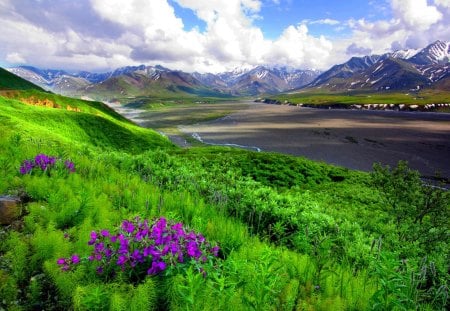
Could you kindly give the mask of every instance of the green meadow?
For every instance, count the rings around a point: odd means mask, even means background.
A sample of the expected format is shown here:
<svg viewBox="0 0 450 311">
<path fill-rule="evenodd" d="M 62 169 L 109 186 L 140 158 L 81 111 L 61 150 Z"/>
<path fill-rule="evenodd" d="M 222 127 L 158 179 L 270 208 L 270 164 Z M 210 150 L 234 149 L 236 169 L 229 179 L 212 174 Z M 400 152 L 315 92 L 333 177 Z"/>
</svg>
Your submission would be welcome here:
<svg viewBox="0 0 450 311">
<path fill-rule="evenodd" d="M 327 90 L 310 90 L 268 97 L 282 102 L 286 101 L 297 104 L 301 103 L 306 104 L 320 105 L 339 104 L 351 105 L 382 104 L 401 104 L 418 105 L 437 104 L 450 103 L 450 93 L 446 91 L 427 89 L 426 90 L 406 92 L 401 93 L 397 92 L 373 92 L 367 91 L 335 92 L 331 92 Z"/>
<path fill-rule="evenodd" d="M 22 216 L 11 224 L 0 226 L 0 310 L 346 310 L 446 310 L 449 306 L 449 262 L 450 194 L 437 187 L 424 186 L 417 172 L 409 169 L 404 162 L 393 168 L 375 165 L 373 173 L 365 173 L 276 153 L 259 153 L 224 147 L 196 147 L 181 149 L 153 130 L 138 127 L 101 103 L 78 100 L 34 90 L 21 90 L 0 98 L 0 195 L 22 196 L 24 203 Z M 152 275 L 136 274 L 132 268 L 118 269 L 115 260 L 105 264 L 111 273 L 98 273 L 95 261 L 90 260 L 92 231 L 115 231 L 124 220 L 137 217 L 151 221 L 162 217 L 181 223 L 221 248 L 214 264 L 199 267 L 193 260 Z M 72 161 L 76 172 L 70 173 L 61 165 L 42 170 L 38 168 L 24 174 L 18 172 L 24 160 L 33 159 L 38 153 Z M 61 258 L 69 258 L 74 254 L 79 255 L 81 263 L 64 272 L 57 263 Z M 27 104 L 23 100 L 31 97 L 56 103 L 58 108 Z"/>
</svg>

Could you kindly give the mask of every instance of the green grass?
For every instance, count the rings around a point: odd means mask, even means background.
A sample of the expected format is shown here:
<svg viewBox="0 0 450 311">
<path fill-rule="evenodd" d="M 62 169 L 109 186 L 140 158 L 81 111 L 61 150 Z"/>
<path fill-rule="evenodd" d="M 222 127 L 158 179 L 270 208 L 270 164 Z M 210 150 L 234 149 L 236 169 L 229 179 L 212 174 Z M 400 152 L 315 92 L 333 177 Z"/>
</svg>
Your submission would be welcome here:
<svg viewBox="0 0 450 311">
<path fill-rule="evenodd" d="M 17 76 L 13 74 L 2 68 L 0 68 L 0 90 L 37 90 L 44 91 L 43 89 Z"/>
<path fill-rule="evenodd" d="M 82 101 L 34 91 L 30 93 L 18 93 L 15 98 L 0 98 L 0 193 L 26 197 L 25 215 L 12 226 L 0 228 L 0 308 L 8 310 L 142 310 L 400 310 L 404 309 L 443 310 L 448 306 L 448 239 L 443 238 L 448 233 L 450 202 L 448 192 L 420 187 L 419 178 L 402 166 L 393 171 L 380 169 L 373 175 L 275 153 L 259 153 L 223 147 L 180 149 L 152 130 L 140 128 L 124 119 L 100 103 Z M 96 274 L 94 263 L 82 265 L 69 272 L 62 272 L 55 260 L 76 253 L 87 258 L 91 249 L 87 244 L 92 230 L 115 229 L 122 221 L 137 216 L 150 219 L 162 216 L 182 222 L 221 246 L 219 265 L 209 268 L 205 278 L 192 267 L 172 275 L 149 276 L 138 281 L 125 272 L 109 277 Z M 20 163 L 40 153 L 45 153 L 74 161 L 77 173 L 68 174 L 62 168 L 21 176 L 18 171 Z M 49 108 L 26 105 L 18 99 L 29 96 L 48 98 L 62 107 Z M 68 104 L 81 110 L 77 112 L 64 109 Z"/>
<path fill-rule="evenodd" d="M 413 92 L 396 93 L 396 92 L 355 92 L 338 93 L 323 91 L 311 91 L 313 90 L 295 93 L 279 95 L 271 97 L 282 102 L 286 101 L 297 104 L 327 105 L 334 104 L 352 105 L 381 104 L 403 104 L 420 105 L 433 104 L 450 103 L 450 93 L 443 91 L 424 90 L 417 93 Z"/>
<path fill-rule="evenodd" d="M 27 98 L 31 96 L 37 98 L 44 96 L 60 104 L 62 108 L 37 107 L 25 104 L 18 100 L 0 97 L 0 117 L 4 122 L 5 132 L 13 132 L 20 133 L 28 139 L 37 139 L 34 134 L 39 133 L 38 137 L 58 144 L 82 146 L 92 146 L 114 150 L 120 150 L 137 153 L 153 148 L 168 147 L 173 146 L 168 140 L 151 130 L 138 127 L 102 104 L 95 102 L 90 102 L 66 98 L 61 96 L 44 94 L 35 92 L 26 92 L 16 95 L 20 98 Z M 79 108 L 82 112 L 68 111 L 64 109 L 65 105 Z"/>
</svg>

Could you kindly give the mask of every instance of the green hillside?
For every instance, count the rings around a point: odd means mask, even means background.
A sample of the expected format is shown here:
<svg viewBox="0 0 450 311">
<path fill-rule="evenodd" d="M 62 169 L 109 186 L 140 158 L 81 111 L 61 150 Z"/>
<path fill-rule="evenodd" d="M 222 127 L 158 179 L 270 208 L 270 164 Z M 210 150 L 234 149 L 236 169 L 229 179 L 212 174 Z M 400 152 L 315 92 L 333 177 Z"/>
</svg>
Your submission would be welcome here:
<svg viewBox="0 0 450 311">
<path fill-rule="evenodd" d="M 371 175 L 291 156 L 219 147 L 178 148 L 154 131 L 138 127 L 100 103 L 77 100 L 36 91 L 16 91 L 0 97 L 0 196 L 17 196 L 23 199 L 23 211 L 15 220 L 0 226 L 0 309 L 11 310 L 424 310 L 445 310 L 448 306 L 449 278 L 448 274 L 450 202 L 449 192 L 423 186 L 418 174 L 403 164 L 391 169 L 377 166 Z"/>
<path fill-rule="evenodd" d="M 152 148 L 163 147 L 170 147 L 171 143 L 165 138 L 151 130 L 141 128 L 135 125 L 101 103 L 78 100 L 51 94 L 27 91 L 14 94 L 18 99 L 5 98 L 0 96 L 0 118 L 2 118 L 5 133 L 14 133 L 18 135 L 26 135 L 28 139 L 33 139 L 36 133 L 40 133 L 38 138 L 73 147 L 77 146 L 100 147 L 109 150 L 117 150 L 138 153 Z M 57 108 L 24 104 L 23 100 L 42 104 L 43 98 L 57 106 Z"/>
<path fill-rule="evenodd" d="M 37 90 L 44 91 L 41 87 L 37 86 L 32 83 L 17 76 L 2 68 L 0 68 L 0 90 L 10 89 L 19 90 L 27 90 L 32 89 Z"/>
<path fill-rule="evenodd" d="M 181 98 L 197 98 L 200 96 L 206 97 L 228 98 L 232 97 L 231 95 L 207 88 L 191 81 L 186 81 L 177 76 L 177 73 L 168 74 L 156 80 L 150 77 L 140 74 L 133 74 L 123 75 L 110 78 L 101 83 L 89 86 L 85 89 L 85 93 L 91 97 L 96 99 L 113 98 L 119 98 L 125 101 L 136 97 Z"/>
</svg>

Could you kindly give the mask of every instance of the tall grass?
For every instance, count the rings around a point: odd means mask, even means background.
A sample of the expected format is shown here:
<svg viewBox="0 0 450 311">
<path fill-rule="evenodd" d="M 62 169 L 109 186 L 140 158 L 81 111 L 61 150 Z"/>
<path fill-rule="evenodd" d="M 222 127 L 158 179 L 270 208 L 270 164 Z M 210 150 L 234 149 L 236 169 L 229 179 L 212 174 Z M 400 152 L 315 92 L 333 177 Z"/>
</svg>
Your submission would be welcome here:
<svg viewBox="0 0 450 311">
<path fill-rule="evenodd" d="M 79 119 L 76 112 L 59 111 L 25 105 L 16 100 L 1 98 L 0 117 L 7 121 L 0 123 L 0 193 L 22 196 L 27 199 L 26 213 L 16 226 L 0 231 L 0 308 L 23 310 L 43 309 L 106 310 L 335 310 L 397 309 L 401 306 L 418 306 L 425 309 L 444 309 L 448 303 L 448 277 L 446 270 L 447 243 L 443 240 L 424 263 L 418 256 L 423 250 L 420 245 L 411 246 L 408 258 L 402 258 L 402 245 L 391 214 L 385 207 L 382 198 L 387 194 L 373 184 L 371 176 L 292 157 L 265 153 L 259 154 L 225 148 L 208 148 L 179 150 L 150 130 L 140 129 L 111 115 L 101 116 L 87 112 Z M 172 275 L 149 276 L 139 282 L 131 280 L 126 271 L 100 275 L 88 260 L 90 233 L 101 229 L 114 230 L 123 221 L 137 216 L 149 220 L 162 216 L 181 222 L 220 246 L 218 265 L 207 267 L 205 276 L 192 266 Z M 38 153 L 45 153 L 74 161 L 77 171 L 71 175 L 59 170 L 20 175 L 18 169 L 22 160 L 31 158 Z M 77 254 L 88 263 L 79 265 L 70 271 L 62 271 L 55 261 Z M 96 133 L 105 129 L 110 133 Z"/>
</svg>

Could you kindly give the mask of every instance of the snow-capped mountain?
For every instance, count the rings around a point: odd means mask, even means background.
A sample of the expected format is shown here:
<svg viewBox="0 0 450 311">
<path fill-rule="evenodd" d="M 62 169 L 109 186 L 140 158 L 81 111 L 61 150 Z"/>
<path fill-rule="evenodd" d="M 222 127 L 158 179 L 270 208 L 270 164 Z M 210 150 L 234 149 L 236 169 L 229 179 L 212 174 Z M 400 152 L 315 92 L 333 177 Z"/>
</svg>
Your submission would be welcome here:
<svg viewBox="0 0 450 311">
<path fill-rule="evenodd" d="M 328 88 L 337 91 L 345 91 L 365 89 L 376 90 L 403 90 L 430 87 L 436 82 L 450 75 L 449 50 L 450 46 L 450 42 L 437 41 L 420 50 L 403 50 L 385 54 L 351 58 L 348 62 L 334 66 L 329 70 L 323 73 L 314 80 L 308 87 Z"/>
<path fill-rule="evenodd" d="M 52 90 L 59 93 L 69 94 L 73 91 L 92 83 L 96 83 L 104 80 L 111 75 L 110 73 L 98 74 L 84 71 L 73 74 L 67 72 L 63 70 L 41 69 L 30 66 L 21 66 L 19 67 L 8 68 L 7 70 L 31 82 L 48 90 Z"/>
<path fill-rule="evenodd" d="M 222 96 L 272 94 L 305 87 L 312 87 L 329 88 L 337 90 L 370 89 L 374 90 L 399 89 L 414 87 L 427 87 L 443 79 L 448 79 L 450 72 L 450 42 L 442 41 L 437 41 L 420 50 L 402 50 L 380 55 L 372 55 L 360 57 L 353 57 L 343 64 L 336 65 L 323 73 L 313 70 L 302 70 L 283 67 L 259 66 L 248 66 L 238 67 L 230 71 L 216 74 L 208 73 L 189 73 L 169 69 L 162 66 L 149 66 L 143 65 L 122 67 L 110 72 L 100 73 L 93 73 L 85 71 L 72 73 L 62 70 L 44 70 L 28 66 L 9 68 L 9 71 L 44 88 L 63 94 L 83 94 L 98 91 L 104 94 L 110 93 L 125 95 L 142 95 L 158 93 L 162 90 L 169 92 L 185 92 L 198 95 L 209 94 L 218 94 Z M 439 85 L 448 85 L 447 82 Z"/>
<path fill-rule="evenodd" d="M 106 85 L 110 85 L 110 89 L 116 93 L 117 84 L 121 84 L 116 80 L 125 80 L 124 84 L 131 83 L 134 87 L 143 88 L 157 80 L 166 87 L 170 85 L 188 87 L 194 86 L 198 87 L 209 88 L 216 92 L 235 95 L 256 95 L 262 93 L 276 93 L 301 87 L 311 82 L 320 72 L 312 70 L 301 70 L 260 66 L 252 67 L 248 66 L 236 68 L 232 71 L 216 74 L 207 73 L 203 74 L 197 73 L 187 73 L 180 71 L 171 70 L 162 66 L 149 66 L 142 65 L 122 67 L 111 72 L 99 73 L 93 73 L 85 71 L 71 73 L 61 70 L 42 70 L 34 67 L 26 66 L 10 68 L 10 71 L 34 83 L 59 93 L 66 94 L 82 93 L 86 91 L 92 92 L 97 89 L 104 89 Z M 119 91 L 125 94 L 125 89 Z"/>
<path fill-rule="evenodd" d="M 408 59 L 412 57 L 421 51 L 420 49 L 403 49 L 405 50 L 401 50 L 395 51 L 389 54 L 391 57 L 396 58 L 404 59 Z"/>
<path fill-rule="evenodd" d="M 353 57 L 345 63 L 333 66 L 332 68 L 325 72 L 319 75 L 311 84 L 311 86 L 317 86 L 325 84 L 332 79 L 339 78 L 343 79 L 348 78 L 372 66 L 377 62 L 388 57 L 387 55 L 370 55 L 372 56 L 357 57 Z"/>
<path fill-rule="evenodd" d="M 207 74 L 193 73 L 194 77 L 203 83 L 207 86 L 224 90 L 229 90 L 232 94 L 241 95 L 256 95 L 262 93 L 276 93 L 293 89 L 299 88 L 311 82 L 321 72 L 313 70 L 302 70 L 285 68 L 281 68 L 265 66 L 256 66 L 254 67 L 242 67 L 236 68 L 231 71 L 217 74 L 205 73 Z"/>
<path fill-rule="evenodd" d="M 22 66 L 6 69 L 16 75 L 20 77 L 46 89 L 50 89 L 53 84 L 53 80 L 63 75 L 68 74 L 64 71 L 60 70 L 44 70 L 29 66 Z"/>
<path fill-rule="evenodd" d="M 439 40 L 429 45 L 425 48 L 416 54 L 412 57 L 407 59 L 411 62 L 418 65 L 427 65 L 444 64 L 450 62 L 450 42 L 447 42 Z"/>
</svg>

